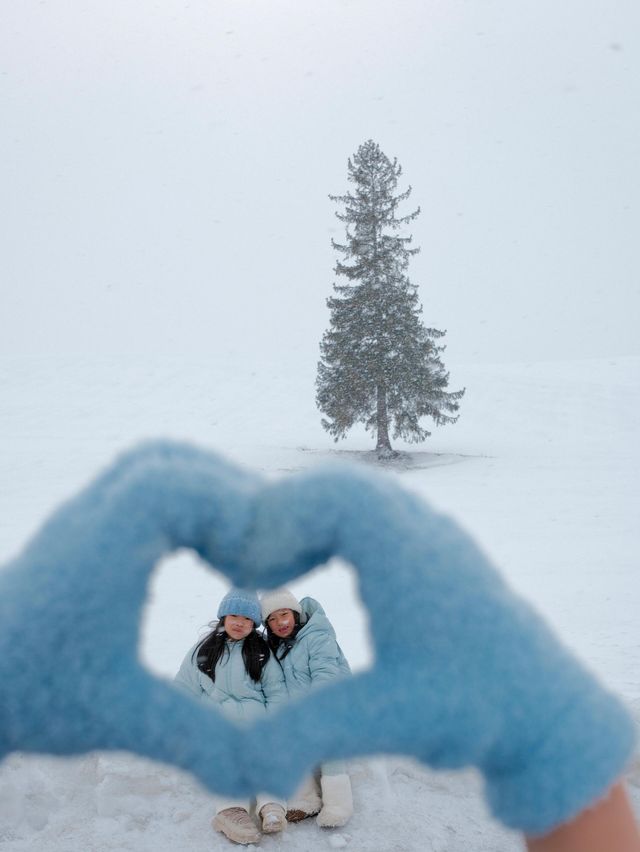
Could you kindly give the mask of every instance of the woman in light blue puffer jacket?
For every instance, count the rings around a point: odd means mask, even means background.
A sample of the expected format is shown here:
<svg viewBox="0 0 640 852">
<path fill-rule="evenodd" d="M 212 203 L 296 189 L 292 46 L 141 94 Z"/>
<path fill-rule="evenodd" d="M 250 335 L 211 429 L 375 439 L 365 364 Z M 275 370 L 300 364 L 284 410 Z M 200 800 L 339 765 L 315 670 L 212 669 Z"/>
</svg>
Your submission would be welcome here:
<svg viewBox="0 0 640 852">
<path fill-rule="evenodd" d="M 334 629 L 320 604 L 312 598 L 306 597 L 299 601 L 286 587 L 264 594 L 261 599 L 262 617 L 266 627 L 269 646 L 283 671 L 289 696 L 293 698 L 321 685 L 350 674 L 350 667 L 337 641 Z M 336 827 L 346 824 L 353 812 L 351 784 L 344 761 L 329 761 L 320 766 L 321 798 L 315 776 L 308 778 L 288 802 L 287 819 L 292 822 L 317 814 L 317 823 L 324 827 Z"/>
<path fill-rule="evenodd" d="M 218 609 L 218 622 L 212 631 L 187 653 L 175 678 L 176 685 L 196 698 L 213 703 L 222 714 L 240 723 L 249 723 L 289 699 L 282 670 L 271 653 L 264 639 L 256 630 L 261 621 L 260 604 L 255 593 L 233 588 L 223 599 Z M 225 801 L 221 803 L 213 823 L 214 828 L 238 844 L 259 843 L 261 833 L 249 815 L 249 801 Z M 260 819 L 263 832 L 270 833 L 282 830 L 286 826 L 284 804 L 265 793 L 256 796 L 256 813 Z"/>
</svg>

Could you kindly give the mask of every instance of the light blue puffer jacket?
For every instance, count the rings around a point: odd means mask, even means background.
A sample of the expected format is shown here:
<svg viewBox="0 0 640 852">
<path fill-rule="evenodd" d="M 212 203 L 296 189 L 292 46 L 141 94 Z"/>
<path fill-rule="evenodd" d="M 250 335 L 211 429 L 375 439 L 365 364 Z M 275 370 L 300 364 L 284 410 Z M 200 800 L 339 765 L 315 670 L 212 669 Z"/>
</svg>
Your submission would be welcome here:
<svg viewBox="0 0 640 852">
<path fill-rule="evenodd" d="M 213 682 L 210 677 L 198 668 L 194 651 L 200 643 L 191 648 L 185 657 L 174 680 L 179 688 L 200 699 L 213 702 L 221 713 L 228 718 L 241 723 L 249 723 L 259 717 L 269 709 L 276 707 L 287 701 L 288 695 L 281 667 L 271 655 L 265 666 L 259 683 L 254 682 L 246 671 L 242 654 L 243 640 L 237 641 L 227 640 L 228 653 L 223 654 L 216 667 L 216 678 Z"/>
<path fill-rule="evenodd" d="M 277 652 L 284 674 L 288 692 L 291 697 L 296 697 L 306 692 L 312 687 L 350 674 L 350 667 L 337 641 L 335 632 L 321 605 L 314 598 L 306 597 L 300 601 L 302 609 L 301 620 L 304 624 L 291 644 L 291 650 L 283 657 L 288 646 L 287 640 L 281 642 Z"/>
</svg>

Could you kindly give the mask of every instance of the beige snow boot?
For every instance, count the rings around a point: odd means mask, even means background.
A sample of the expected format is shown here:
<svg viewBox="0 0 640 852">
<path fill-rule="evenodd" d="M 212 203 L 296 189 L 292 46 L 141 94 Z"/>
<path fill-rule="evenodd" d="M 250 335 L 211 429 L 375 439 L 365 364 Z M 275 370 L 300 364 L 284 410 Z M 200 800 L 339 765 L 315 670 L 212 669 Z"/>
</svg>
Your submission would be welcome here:
<svg viewBox="0 0 640 852">
<path fill-rule="evenodd" d="M 318 813 L 322 806 L 322 800 L 319 793 L 319 789 L 317 781 L 313 774 L 305 779 L 296 791 L 291 799 L 287 803 L 287 812 L 286 817 L 288 822 L 298 822 L 303 820 Z"/>
<path fill-rule="evenodd" d="M 353 803 L 350 779 L 347 773 L 333 775 L 323 775 L 321 779 L 322 799 L 323 805 L 316 819 L 317 824 L 322 827 L 337 827 L 345 825 L 353 813 Z"/>
<path fill-rule="evenodd" d="M 279 803 L 270 802 L 262 806 L 259 813 L 262 825 L 262 831 L 265 833 L 274 833 L 282 831 L 286 826 L 286 816 L 284 808 Z"/>
<path fill-rule="evenodd" d="M 212 824 L 215 829 L 223 834 L 232 841 L 239 844 L 245 845 L 258 843 L 261 838 L 261 833 L 249 815 L 246 809 L 239 807 L 230 807 L 218 812 L 214 818 Z"/>
</svg>

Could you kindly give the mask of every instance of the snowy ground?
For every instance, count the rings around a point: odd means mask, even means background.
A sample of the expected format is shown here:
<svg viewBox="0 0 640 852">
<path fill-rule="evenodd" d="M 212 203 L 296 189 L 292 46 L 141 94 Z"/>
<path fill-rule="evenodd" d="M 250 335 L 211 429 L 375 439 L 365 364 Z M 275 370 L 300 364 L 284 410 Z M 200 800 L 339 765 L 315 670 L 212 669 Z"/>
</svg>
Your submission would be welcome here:
<svg viewBox="0 0 640 852">
<path fill-rule="evenodd" d="M 639 503 L 640 358 L 490 366 L 451 366 L 453 387 L 468 386 L 459 424 L 442 430 L 392 468 L 390 473 L 468 526 L 517 589 L 534 602 L 570 646 L 626 701 L 640 720 L 640 585 L 637 580 L 637 507 Z M 45 515 L 125 447 L 142 438 L 163 436 L 185 438 L 224 452 L 270 476 L 308 467 L 336 455 L 369 463 L 370 437 L 358 433 L 336 447 L 320 428 L 313 400 L 314 363 L 293 357 L 290 363 L 249 362 L 236 352 L 217 362 L 172 359 L 6 359 L 0 363 L 0 562 L 14 554 Z M 13 755 L 0 766 L 0 846 L 2 852 L 116 850 L 230 849 L 230 844 L 210 830 L 214 799 L 183 774 L 126 755 L 98 755 L 67 761 Z M 291 828 L 281 837 L 262 839 L 263 849 L 417 850 L 511 852 L 522 847 L 519 839 L 489 818 L 474 773 L 435 774 L 409 761 L 391 757 L 351 763 L 356 813 L 345 829 L 321 832 L 312 821 Z M 158 566 L 141 626 L 141 656 L 153 671 L 171 678 L 185 651 L 212 616 L 225 584 L 184 552 Z M 355 598 L 349 566 L 333 564 L 300 580 L 293 589 L 319 597 L 335 624 L 342 646 L 356 669 L 370 662 L 366 617 Z M 636 761 L 630 772 L 630 793 L 640 817 L 640 767 Z"/>
</svg>

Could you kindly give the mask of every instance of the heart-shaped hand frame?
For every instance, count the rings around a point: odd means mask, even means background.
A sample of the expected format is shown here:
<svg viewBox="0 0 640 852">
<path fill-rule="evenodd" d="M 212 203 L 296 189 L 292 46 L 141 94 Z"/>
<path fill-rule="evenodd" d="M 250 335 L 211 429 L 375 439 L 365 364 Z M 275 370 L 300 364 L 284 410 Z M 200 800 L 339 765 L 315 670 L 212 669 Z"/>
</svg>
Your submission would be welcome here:
<svg viewBox="0 0 640 852">
<path fill-rule="evenodd" d="M 262 789 L 288 794 L 308 769 L 327 759 L 382 753 L 409 754 L 434 767 L 476 766 L 484 775 L 493 812 L 508 825 L 533 833 L 546 831 L 596 799 L 622 771 L 633 744 L 633 726 L 623 707 L 559 643 L 539 617 L 507 587 L 479 549 L 458 526 L 385 477 L 351 467 L 320 470 L 271 483 L 234 466 L 214 454 L 189 446 L 165 442 L 146 445 L 126 454 L 79 495 L 58 510 L 19 557 L 0 571 L 0 756 L 14 750 L 69 754 L 98 749 L 124 749 L 187 768 L 213 790 L 232 796 Z M 375 660 L 371 670 L 315 691 L 248 729 L 241 729 L 143 669 L 137 657 L 138 622 L 151 571 L 164 554 L 190 547 L 239 587 L 273 588 L 338 555 L 357 571 L 359 593 L 369 613 Z"/>
</svg>

